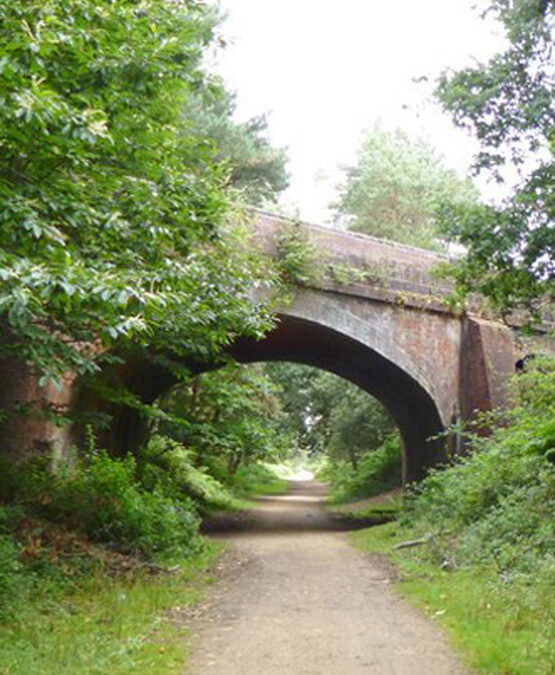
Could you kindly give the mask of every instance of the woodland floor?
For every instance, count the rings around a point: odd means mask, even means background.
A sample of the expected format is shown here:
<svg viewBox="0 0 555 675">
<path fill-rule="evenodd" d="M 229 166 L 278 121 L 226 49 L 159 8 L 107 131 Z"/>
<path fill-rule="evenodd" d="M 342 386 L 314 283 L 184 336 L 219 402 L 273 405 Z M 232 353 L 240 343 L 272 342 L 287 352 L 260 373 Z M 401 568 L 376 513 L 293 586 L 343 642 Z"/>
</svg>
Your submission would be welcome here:
<svg viewBox="0 0 555 675">
<path fill-rule="evenodd" d="M 314 482 L 292 482 L 288 495 L 262 499 L 257 509 L 244 514 L 218 518 L 208 524 L 211 534 L 230 543 L 230 550 L 223 558 L 220 569 L 221 577 L 196 619 L 193 628 L 193 647 L 187 675 L 352 675 L 362 673 L 381 675 L 460 675 L 469 674 L 448 647 L 439 628 L 393 592 L 394 573 L 383 559 L 356 551 L 349 543 L 346 532 L 350 524 L 338 520 L 324 510 L 325 486 Z"/>
</svg>

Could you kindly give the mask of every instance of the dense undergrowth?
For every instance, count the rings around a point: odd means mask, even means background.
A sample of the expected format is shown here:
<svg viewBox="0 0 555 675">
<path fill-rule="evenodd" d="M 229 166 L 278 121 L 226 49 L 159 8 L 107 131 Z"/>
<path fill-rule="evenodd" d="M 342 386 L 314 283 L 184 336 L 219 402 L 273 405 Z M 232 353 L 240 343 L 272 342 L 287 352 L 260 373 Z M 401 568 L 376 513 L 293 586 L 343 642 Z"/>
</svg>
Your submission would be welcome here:
<svg viewBox="0 0 555 675">
<path fill-rule="evenodd" d="M 61 574 L 47 582 L 45 574 L 41 573 L 42 583 L 36 583 L 31 597 L 21 604 L 8 620 L 4 619 L 0 625 L 0 675 L 26 675 L 33 673 L 44 675 L 95 675 L 107 673 L 114 675 L 139 672 L 166 675 L 182 673 L 187 659 L 186 645 L 188 617 L 191 608 L 202 596 L 213 577 L 211 570 L 221 549 L 211 543 L 195 556 L 177 560 L 170 573 L 138 565 L 123 566 L 130 562 L 128 557 L 118 559 L 113 554 L 106 558 L 106 553 L 89 551 L 89 560 L 96 560 L 96 566 L 89 568 L 87 574 L 80 573 L 74 587 L 60 583 Z M 65 564 L 63 576 L 70 574 L 76 567 Z"/>
<path fill-rule="evenodd" d="M 444 470 L 437 470 L 407 495 L 398 523 L 383 530 L 369 530 L 356 536 L 363 547 L 392 552 L 394 545 L 404 541 L 415 544 L 392 553 L 402 571 L 406 590 L 439 617 L 454 631 L 456 641 L 470 652 L 473 666 L 487 673 L 550 674 L 555 672 L 555 651 L 552 646 L 555 633 L 555 410 L 555 362 L 538 359 L 528 373 L 518 376 L 514 384 L 514 408 L 494 415 L 495 430 L 489 438 L 471 437 L 469 454 Z"/>
<path fill-rule="evenodd" d="M 430 537 L 429 554 L 443 565 L 457 567 L 484 565 L 496 571 L 504 581 L 545 578 L 555 585 L 555 362 L 543 361 L 515 382 L 515 405 L 511 410 L 497 414 L 497 428 L 490 438 L 472 437 L 471 454 L 445 470 L 433 472 L 407 499 L 401 525 L 417 534 Z"/>
<path fill-rule="evenodd" d="M 328 497 L 329 504 L 339 504 L 380 494 L 401 485 L 402 475 L 402 459 L 401 440 L 398 433 L 393 433 L 383 442 L 381 446 L 368 452 L 362 456 L 355 468 L 352 463 L 342 460 L 324 461 L 317 474 L 320 479 L 328 481 L 330 485 Z"/>
<path fill-rule="evenodd" d="M 93 450 L 69 467 L 63 467 L 55 473 L 48 471 L 44 461 L 36 461 L 23 465 L 15 465 L 5 460 L 0 467 L 0 623 L 16 619 L 22 607 L 29 603 L 41 603 L 40 598 L 55 597 L 76 591 L 91 575 L 142 569 L 164 569 L 175 561 L 201 555 L 206 545 L 199 533 L 201 515 L 215 509 L 243 507 L 245 498 L 261 492 L 282 490 L 284 482 L 276 478 L 266 466 L 254 464 L 242 467 L 232 475 L 226 474 L 225 465 L 219 467 L 217 477 L 205 467 L 196 467 L 187 448 L 172 440 L 154 436 L 139 457 L 111 458 L 106 451 Z"/>
<path fill-rule="evenodd" d="M 213 510 L 245 507 L 244 500 L 258 493 L 283 490 L 284 484 L 266 465 L 254 463 L 241 467 L 230 475 L 225 460 L 210 467 L 198 466 L 193 452 L 175 440 L 155 435 L 137 457 L 113 458 L 105 451 L 93 449 L 69 466 L 51 474 L 43 460 L 16 466 L 4 460 L 0 466 L 0 675 L 11 675 L 76 673 L 181 673 L 186 661 L 187 608 L 197 602 L 211 576 L 210 570 L 221 547 L 200 536 L 199 527 L 203 515 Z"/>
</svg>

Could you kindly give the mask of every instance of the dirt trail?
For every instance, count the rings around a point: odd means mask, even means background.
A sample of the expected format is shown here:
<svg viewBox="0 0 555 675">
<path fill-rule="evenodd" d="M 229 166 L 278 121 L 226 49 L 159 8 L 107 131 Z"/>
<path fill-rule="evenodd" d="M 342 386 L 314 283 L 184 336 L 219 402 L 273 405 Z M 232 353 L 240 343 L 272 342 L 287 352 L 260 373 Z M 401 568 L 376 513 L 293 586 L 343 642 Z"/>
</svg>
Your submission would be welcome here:
<svg viewBox="0 0 555 675">
<path fill-rule="evenodd" d="M 353 675 L 361 673 L 384 675 L 460 675 L 468 673 L 448 650 L 438 629 L 390 590 L 391 572 L 384 563 L 351 547 L 339 523 L 331 518 L 320 505 L 326 492 L 324 486 L 311 482 L 293 483 L 287 496 L 264 499 L 257 510 L 239 518 L 227 517 L 211 525 L 219 537 L 229 539 L 233 545 L 224 564 L 225 572 L 194 629 L 195 643 L 187 675 Z"/>
</svg>

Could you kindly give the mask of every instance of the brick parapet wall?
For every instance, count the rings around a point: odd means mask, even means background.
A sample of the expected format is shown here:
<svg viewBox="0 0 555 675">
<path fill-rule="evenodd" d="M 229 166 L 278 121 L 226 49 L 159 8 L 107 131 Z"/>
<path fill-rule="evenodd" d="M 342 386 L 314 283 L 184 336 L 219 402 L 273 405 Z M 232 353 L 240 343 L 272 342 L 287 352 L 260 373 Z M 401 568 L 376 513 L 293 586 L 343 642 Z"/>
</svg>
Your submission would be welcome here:
<svg viewBox="0 0 555 675">
<path fill-rule="evenodd" d="M 322 264 L 348 266 L 368 273 L 368 279 L 345 284 L 334 280 L 330 274 L 317 285 L 321 289 L 386 302 L 405 305 L 445 313 L 454 313 L 445 300 L 453 290 L 453 284 L 446 280 L 437 278 L 438 266 L 457 260 L 447 255 L 363 234 L 289 219 L 257 209 L 252 209 L 257 239 L 270 254 L 276 255 L 275 239 L 277 234 L 285 228 L 297 223 L 309 242 L 313 245 Z M 466 301 L 466 314 L 494 321 L 502 321 L 481 297 L 471 294 Z M 555 329 L 555 319 L 550 309 L 542 311 L 542 323 L 534 326 L 535 334 L 552 336 Z M 530 318 L 527 312 L 521 311 L 505 317 L 505 323 L 516 331 L 528 324 Z M 549 337 L 550 345 L 554 341 Z"/>
<path fill-rule="evenodd" d="M 370 289 L 379 290 L 378 295 L 385 293 L 412 294 L 423 296 L 432 296 L 437 299 L 445 297 L 453 288 L 450 284 L 436 278 L 434 272 L 441 263 L 448 263 L 450 258 L 444 255 L 365 235 L 302 222 L 299 226 L 320 257 L 323 263 L 334 265 L 346 265 L 368 273 L 368 279 L 362 282 L 357 282 L 349 285 L 356 294 L 367 295 Z M 275 237 L 282 230 L 296 222 L 264 211 L 254 210 L 253 214 L 257 238 L 269 253 L 275 254 Z M 324 282 L 323 287 L 328 288 L 330 282 Z M 389 295 L 385 301 L 392 301 Z"/>
</svg>

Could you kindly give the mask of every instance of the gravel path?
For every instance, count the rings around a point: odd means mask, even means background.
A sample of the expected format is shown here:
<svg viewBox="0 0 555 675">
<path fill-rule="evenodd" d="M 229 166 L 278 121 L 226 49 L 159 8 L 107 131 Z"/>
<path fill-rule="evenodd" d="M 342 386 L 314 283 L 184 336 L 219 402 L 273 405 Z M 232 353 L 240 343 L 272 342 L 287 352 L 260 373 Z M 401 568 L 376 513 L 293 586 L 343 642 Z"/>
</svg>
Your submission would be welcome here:
<svg viewBox="0 0 555 675">
<path fill-rule="evenodd" d="M 223 562 L 222 577 L 194 627 L 195 642 L 187 675 L 351 675 L 366 673 L 381 675 L 461 675 L 468 674 L 448 648 L 438 628 L 391 591 L 392 572 L 382 560 L 354 550 L 340 526 L 321 507 L 326 488 L 314 482 L 293 483 L 287 496 L 263 500 L 257 510 L 239 518 L 225 518 L 212 526 L 218 537 L 231 541 L 233 547 Z"/>
</svg>

